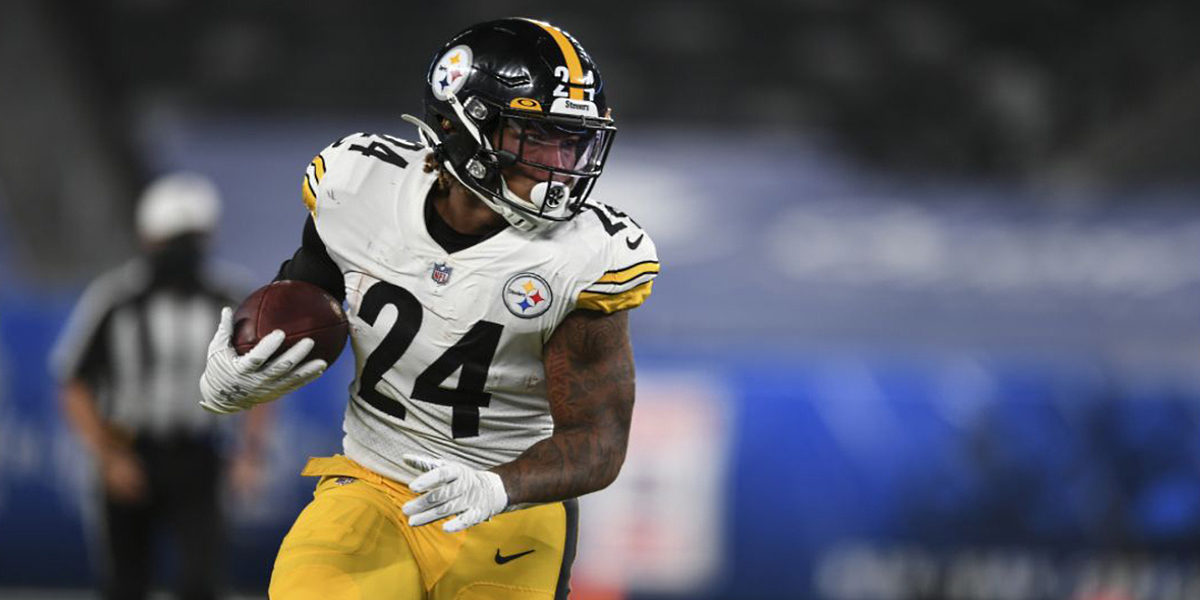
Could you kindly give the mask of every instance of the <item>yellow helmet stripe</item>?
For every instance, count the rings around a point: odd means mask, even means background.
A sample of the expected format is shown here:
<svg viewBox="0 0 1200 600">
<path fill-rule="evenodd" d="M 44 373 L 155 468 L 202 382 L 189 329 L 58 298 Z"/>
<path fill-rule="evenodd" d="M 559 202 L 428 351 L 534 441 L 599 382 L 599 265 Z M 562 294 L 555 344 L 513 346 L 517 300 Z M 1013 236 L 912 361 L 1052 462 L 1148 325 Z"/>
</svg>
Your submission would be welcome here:
<svg viewBox="0 0 1200 600">
<path fill-rule="evenodd" d="M 550 34 L 559 47 L 568 70 L 571 84 L 584 85 L 583 72 L 578 54 L 570 41 L 558 28 L 544 22 L 528 19 L 531 22 L 541 27 Z M 569 98 L 579 100 L 584 100 L 584 92 L 581 87 L 573 86 L 568 86 Z"/>
</svg>

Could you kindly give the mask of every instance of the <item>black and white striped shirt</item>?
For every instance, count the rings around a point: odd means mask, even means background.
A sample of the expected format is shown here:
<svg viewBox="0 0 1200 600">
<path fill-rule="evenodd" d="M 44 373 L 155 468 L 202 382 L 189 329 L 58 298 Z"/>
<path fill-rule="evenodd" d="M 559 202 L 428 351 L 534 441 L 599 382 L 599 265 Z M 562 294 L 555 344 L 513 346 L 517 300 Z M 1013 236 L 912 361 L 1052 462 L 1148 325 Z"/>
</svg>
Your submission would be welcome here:
<svg viewBox="0 0 1200 600">
<path fill-rule="evenodd" d="M 183 432 L 202 434 L 214 426 L 213 416 L 198 406 L 200 396 L 198 381 L 204 369 L 208 344 L 216 328 L 221 307 L 235 305 L 244 287 L 229 268 L 209 269 L 217 272 L 202 279 L 200 286 L 190 290 L 154 286 L 146 260 L 137 258 L 96 278 L 82 295 L 51 355 L 51 370 L 60 383 L 82 378 L 94 392 L 101 413 L 110 423 L 139 435 L 163 436 Z"/>
</svg>

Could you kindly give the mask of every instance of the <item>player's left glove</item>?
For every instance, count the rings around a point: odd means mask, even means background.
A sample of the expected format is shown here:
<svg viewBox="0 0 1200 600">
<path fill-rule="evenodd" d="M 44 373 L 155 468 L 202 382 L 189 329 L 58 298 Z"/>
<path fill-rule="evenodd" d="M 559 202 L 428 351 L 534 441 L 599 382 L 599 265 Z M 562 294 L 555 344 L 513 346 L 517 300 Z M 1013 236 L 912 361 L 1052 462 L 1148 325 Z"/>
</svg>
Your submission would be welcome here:
<svg viewBox="0 0 1200 600">
<path fill-rule="evenodd" d="M 490 471 L 477 470 L 461 464 L 418 455 L 403 455 L 404 462 L 424 473 L 409 483 L 409 489 L 421 495 L 402 506 L 403 513 L 409 516 L 409 525 L 416 527 L 453 515 L 458 515 L 444 524 L 442 529 L 451 533 L 461 531 L 488 520 L 505 509 L 509 501 L 500 476 Z"/>
</svg>

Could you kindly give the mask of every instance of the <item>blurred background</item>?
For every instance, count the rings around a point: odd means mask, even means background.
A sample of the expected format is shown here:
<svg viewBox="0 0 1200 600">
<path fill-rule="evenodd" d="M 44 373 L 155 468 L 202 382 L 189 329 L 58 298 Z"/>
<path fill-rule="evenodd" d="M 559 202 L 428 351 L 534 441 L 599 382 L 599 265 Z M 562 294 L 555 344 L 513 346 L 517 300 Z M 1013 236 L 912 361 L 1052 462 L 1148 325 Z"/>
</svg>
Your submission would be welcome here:
<svg viewBox="0 0 1200 600">
<path fill-rule="evenodd" d="M 184 168 L 213 178 L 226 203 L 214 250 L 265 283 L 297 246 L 305 213 L 298 191 L 307 161 L 327 144 L 354 130 L 416 137 L 398 115 L 419 112 L 424 73 L 435 50 L 461 27 L 501 15 L 542 17 L 574 33 L 599 64 L 620 131 L 595 197 L 629 212 L 655 237 L 664 267 L 652 298 L 632 315 L 640 391 L 629 460 L 617 485 L 582 501 L 583 524 L 575 584 L 579 598 L 807 598 L 837 600 L 1129 600 L 1200 597 L 1200 38 L 1200 4 L 1165 1 L 742 0 L 651 0 L 597 4 L 536 1 L 366 2 L 126 0 L 6 0 L 0 29 L 0 597 L 86 597 L 96 570 L 92 465 L 60 417 L 45 356 L 87 279 L 134 254 L 133 212 L 139 189 L 157 173 Z M 275 549 L 313 486 L 297 474 L 305 457 L 337 451 L 351 361 L 342 359 L 322 379 L 279 403 L 265 493 L 254 502 L 231 502 L 229 582 L 239 596 L 263 597 Z"/>
</svg>

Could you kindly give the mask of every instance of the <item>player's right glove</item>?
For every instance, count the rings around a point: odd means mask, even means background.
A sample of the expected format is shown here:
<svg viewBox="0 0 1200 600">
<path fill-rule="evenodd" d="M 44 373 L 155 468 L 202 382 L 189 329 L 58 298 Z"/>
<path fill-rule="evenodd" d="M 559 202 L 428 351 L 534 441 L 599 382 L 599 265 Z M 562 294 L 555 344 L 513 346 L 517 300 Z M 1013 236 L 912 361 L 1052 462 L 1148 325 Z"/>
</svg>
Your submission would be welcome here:
<svg viewBox="0 0 1200 600">
<path fill-rule="evenodd" d="M 316 359 L 300 364 L 315 345 L 311 338 L 302 339 L 273 360 L 268 361 L 285 340 L 284 331 L 276 330 L 262 338 L 256 346 L 239 357 L 230 343 L 232 328 L 232 310 L 227 307 L 222 310 L 219 326 L 209 346 L 206 367 L 200 381 L 202 398 L 200 405 L 207 410 L 217 413 L 232 413 L 246 409 L 260 403 L 271 401 L 300 387 L 322 374 L 327 366 L 326 360 Z"/>
</svg>

